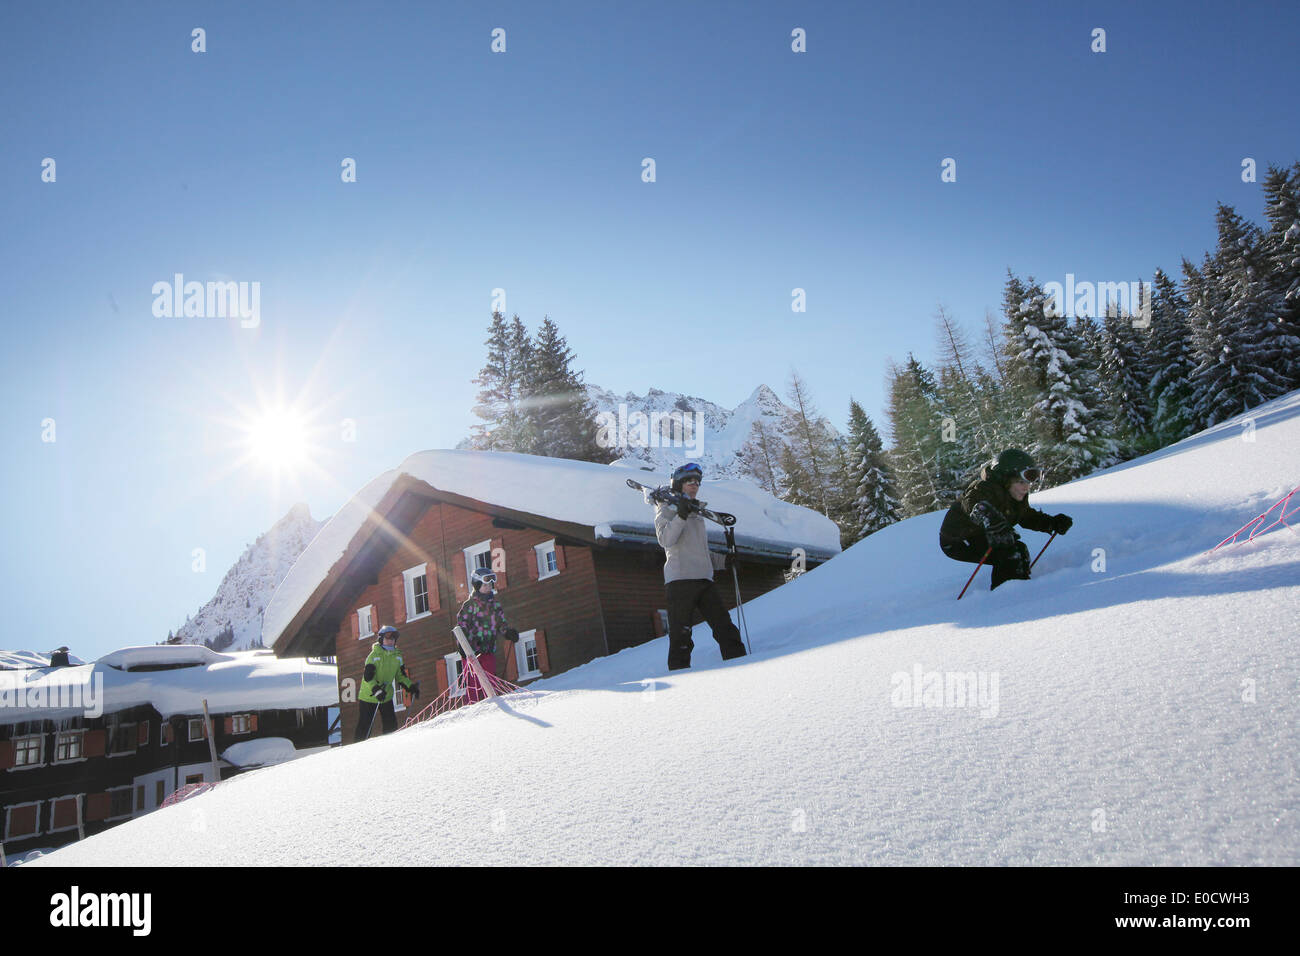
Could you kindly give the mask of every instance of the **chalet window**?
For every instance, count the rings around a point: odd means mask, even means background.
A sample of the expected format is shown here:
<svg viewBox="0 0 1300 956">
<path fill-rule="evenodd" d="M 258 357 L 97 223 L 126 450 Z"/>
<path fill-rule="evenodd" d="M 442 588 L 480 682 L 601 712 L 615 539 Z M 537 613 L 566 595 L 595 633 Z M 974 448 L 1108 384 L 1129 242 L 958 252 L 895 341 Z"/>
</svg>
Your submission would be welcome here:
<svg viewBox="0 0 1300 956">
<path fill-rule="evenodd" d="M 556 551 L 556 543 L 554 539 L 535 546 L 534 550 L 536 556 L 539 580 L 553 576 L 560 573 Z"/>
<path fill-rule="evenodd" d="M 519 639 L 515 645 L 516 665 L 518 672 L 518 679 L 523 680 L 542 676 L 536 638 L 536 630 L 519 633 Z"/>
<path fill-rule="evenodd" d="M 454 653 L 445 656 L 449 695 L 453 697 L 465 696 L 465 688 L 461 681 L 461 674 L 463 662 L 459 654 Z"/>
<path fill-rule="evenodd" d="M 136 793 L 135 806 L 142 810 L 146 807 L 145 793 L 145 788 L 143 784 L 136 785 Z"/>
<path fill-rule="evenodd" d="M 128 786 L 108 791 L 110 796 L 110 804 L 109 819 L 131 815 L 134 810 L 133 789 Z"/>
<path fill-rule="evenodd" d="M 231 716 L 231 730 L 232 734 L 246 734 L 251 732 L 251 715 L 245 714 Z"/>
<path fill-rule="evenodd" d="M 5 826 L 5 840 L 14 840 L 36 835 L 39 831 L 40 802 L 14 805 L 7 808 Z"/>
<path fill-rule="evenodd" d="M 118 723 L 114 722 L 109 725 L 109 755 L 116 755 L 136 752 L 138 745 L 138 731 L 136 723 Z"/>
<path fill-rule="evenodd" d="M 33 735 L 14 738 L 15 756 L 14 767 L 39 765 L 44 762 L 43 751 L 44 735 Z"/>
<path fill-rule="evenodd" d="M 68 761 L 79 759 L 83 756 L 83 745 L 84 731 L 80 730 L 73 731 L 62 731 L 57 734 L 55 762 Z"/>
<path fill-rule="evenodd" d="M 161 806 L 165 798 L 165 780 L 157 780 L 155 783 L 155 806 Z"/>
<path fill-rule="evenodd" d="M 185 785 L 200 783 L 204 783 L 204 776 L 201 772 L 196 774 L 190 774 L 185 776 Z"/>
<path fill-rule="evenodd" d="M 358 623 L 358 638 L 364 638 L 373 636 L 372 607 L 370 604 L 365 607 L 357 609 Z"/>
<path fill-rule="evenodd" d="M 466 581 L 471 583 L 474 570 L 480 568 L 490 569 L 492 564 L 491 541 L 490 539 L 465 549 L 464 553 L 466 564 Z M 472 582 L 469 586 L 472 591 Z"/>
<path fill-rule="evenodd" d="M 201 718 L 190 718 L 188 721 L 188 740 L 191 742 L 199 741 L 205 739 L 204 720 Z"/>
<path fill-rule="evenodd" d="M 423 564 L 416 567 L 403 571 L 406 603 L 406 618 L 408 621 L 430 614 L 430 607 L 428 585 L 427 565 Z"/>
</svg>

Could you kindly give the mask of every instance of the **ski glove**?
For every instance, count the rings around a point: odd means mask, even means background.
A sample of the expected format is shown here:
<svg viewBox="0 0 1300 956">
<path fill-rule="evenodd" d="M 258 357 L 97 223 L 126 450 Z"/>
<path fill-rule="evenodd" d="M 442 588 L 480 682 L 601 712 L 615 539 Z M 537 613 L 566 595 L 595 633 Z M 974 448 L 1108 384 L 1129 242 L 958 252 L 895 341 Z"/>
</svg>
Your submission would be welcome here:
<svg viewBox="0 0 1300 956">
<path fill-rule="evenodd" d="M 683 496 L 677 500 L 677 510 L 678 516 L 684 520 L 689 518 L 693 510 L 692 505 L 689 499 Z"/>
<path fill-rule="evenodd" d="M 504 640 L 513 643 L 518 642 L 519 638 L 519 635 L 517 630 L 513 628 L 507 628 L 505 633 Z"/>
<path fill-rule="evenodd" d="M 419 699 L 420 695 L 420 681 L 414 681 L 408 689 L 413 699 Z"/>
<path fill-rule="evenodd" d="M 1065 535 L 1072 526 L 1072 520 L 1069 516 L 1062 513 L 1054 516 L 1051 520 L 1052 532 L 1059 535 Z"/>
<path fill-rule="evenodd" d="M 377 686 L 373 689 L 372 693 L 376 700 L 376 702 L 383 702 L 387 696 L 387 686 Z"/>
</svg>

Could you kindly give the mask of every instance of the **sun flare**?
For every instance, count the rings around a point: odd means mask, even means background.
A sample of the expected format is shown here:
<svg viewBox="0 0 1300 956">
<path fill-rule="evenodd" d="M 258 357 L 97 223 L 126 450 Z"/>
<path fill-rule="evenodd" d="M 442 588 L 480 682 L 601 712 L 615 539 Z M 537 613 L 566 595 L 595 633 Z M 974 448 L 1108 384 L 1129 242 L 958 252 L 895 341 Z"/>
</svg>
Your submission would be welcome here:
<svg viewBox="0 0 1300 956">
<path fill-rule="evenodd" d="M 291 409 L 275 408 L 265 410 L 249 424 L 247 435 L 249 451 L 254 460 L 275 471 L 295 471 L 307 462 L 307 426 L 301 417 Z"/>
</svg>

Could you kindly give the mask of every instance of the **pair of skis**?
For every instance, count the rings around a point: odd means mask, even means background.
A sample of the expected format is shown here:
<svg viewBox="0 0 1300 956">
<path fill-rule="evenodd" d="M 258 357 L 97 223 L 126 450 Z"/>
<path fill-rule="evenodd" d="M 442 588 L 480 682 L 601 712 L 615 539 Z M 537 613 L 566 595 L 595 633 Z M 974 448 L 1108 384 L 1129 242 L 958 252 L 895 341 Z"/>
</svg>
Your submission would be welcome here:
<svg viewBox="0 0 1300 956">
<path fill-rule="evenodd" d="M 628 477 L 626 485 L 635 490 L 641 491 L 647 503 L 667 503 L 676 507 L 685 502 L 690 510 L 726 528 L 730 528 L 736 524 L 736 516 L 725 512 L 718 512 L 708 509 L 681 493 L 666 487 L 651 488 Z"/>
</svg>

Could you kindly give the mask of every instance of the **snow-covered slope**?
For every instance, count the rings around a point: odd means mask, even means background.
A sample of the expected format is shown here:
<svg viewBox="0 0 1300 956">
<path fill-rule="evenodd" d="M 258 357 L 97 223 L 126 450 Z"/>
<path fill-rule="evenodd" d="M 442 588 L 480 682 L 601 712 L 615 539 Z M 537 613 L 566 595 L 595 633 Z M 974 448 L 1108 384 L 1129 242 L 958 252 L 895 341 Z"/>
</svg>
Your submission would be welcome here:
<svg viewBox="0 0 1300 956">
<path fill-rule="evenodd" d="M 38 652 L 26 650 L 0 650 L 0 670 L 42 668 L 49 666 L 50 652 Z M 85 662 L 69 652 L 69 662 L 74 665 L 79 665 Z"/>
<path fill-rule="evenodd" d="M 213 598 L 176 632 L 182 642 L 188 644 L 209 644 L 219 650 L 243 650 L 260 646 L 263 613 L 275 591 L 296 560 L 325 523 L 313 520 L 306 504 L 298 504 L 251 545 L 225 575 Z M 233 642 L 224 647 L 220 636 L 229 627 L 233 633 Z"/>
<path fill-rule="evenodd" d="M 382 845 L 389 863 L 644 864 L 1300 864 L 1300 728 L 1296 690 L 1300 672 L 1300 541 L 1286 527 L 1210 556 L 1206 550 L 1300 483 L 1300 392 L 1253 411 L 1253 434 L 1233 420 L 1146 458 L 1034 496 L 1037 507 L 1072 514 L 1076 525 L 1043 555 L 1032 582 L 1012 582 L 990 594 L 987 569 L 961 602 L 954 600 L 971 567 L 946 560 L 937 549 L 938 514 L 887 528 L 802 578 L 747 605 L 754 656 L 722 664 L 705 628 L 698 629 L 693 670 L 667 673 L 662 639 L 538 683 L 541 699 L 484 703 L 391 736 L 241 776 L 194 800 L 162 810 L 47 856 L 33 865 L 311 865 L 355 862 Z M 975 699 L 933 696 L 949 675 L 970 675 Z M 375 813 L 374 768 L 385 767 L 382 813 Z M 1035 552 L 1045 536 L 1025 532 Z"/>
</svg>

